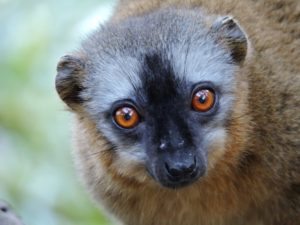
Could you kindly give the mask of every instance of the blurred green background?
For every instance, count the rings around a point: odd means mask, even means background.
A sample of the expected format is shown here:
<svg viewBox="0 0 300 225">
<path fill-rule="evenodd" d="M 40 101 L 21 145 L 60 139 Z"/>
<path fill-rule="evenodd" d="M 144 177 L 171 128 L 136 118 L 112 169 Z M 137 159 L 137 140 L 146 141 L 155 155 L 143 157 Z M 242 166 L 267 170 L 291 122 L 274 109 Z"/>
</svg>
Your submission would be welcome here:
<svg viewBox="0 0 300 225">
<path fill-rule="evenodd" d="M 108 225 L 109 223 L 90 200 L 87 194 L 77 178 L 72 163 L 70 135 L 71 115 L 60 101 L 55 91 L 54 83 L 56 64 L 61 56 L 75 49 L 84 37 L 101 22 L 108 18 L 116 1 L 87 0 L 83 1 L 76 0 L 47 0 L 0 0 L 0 151 L 0 198 L 7 200 L 12 204 L 26 225 Z"/>
</svg>

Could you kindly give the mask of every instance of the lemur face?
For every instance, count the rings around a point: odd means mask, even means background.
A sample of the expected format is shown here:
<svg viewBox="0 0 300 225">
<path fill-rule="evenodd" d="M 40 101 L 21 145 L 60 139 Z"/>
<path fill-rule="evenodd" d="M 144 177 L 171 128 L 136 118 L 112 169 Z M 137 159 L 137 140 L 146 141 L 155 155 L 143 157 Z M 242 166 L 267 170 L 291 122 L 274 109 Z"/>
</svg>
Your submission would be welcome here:
<svg viewBox="0 0 300 225">
<path fill-rule="evenodd" d="M 74 57 L 64 58 L 58 68 L 57 89 L 64 101 L 77 113 L 82 112 L 92 121 L 96 129 L 111 147 L 103 150 L 113 153 L 114 167 L 124 176 L 135 177 L 128 171 L 141 170 L 140 176 L 151 177 L 162 186 L 173 188 L 183 187 L 196 181 L 208 171 L 213 166 L 226 150 L 226 141 L 228 137 L 226 130 L 226 125 L 234 108 L 236 80 L 236 71 L 246 55 L 246 38 L 236 23 L 229 17 L 218 19 L 208 27 L 198 11 L 171 11 L 166 10 L 141 18 L 134 18 L 117 25 L 110 24 L 94 34 L 82 44 L 81 57 Z"/>
</svg>

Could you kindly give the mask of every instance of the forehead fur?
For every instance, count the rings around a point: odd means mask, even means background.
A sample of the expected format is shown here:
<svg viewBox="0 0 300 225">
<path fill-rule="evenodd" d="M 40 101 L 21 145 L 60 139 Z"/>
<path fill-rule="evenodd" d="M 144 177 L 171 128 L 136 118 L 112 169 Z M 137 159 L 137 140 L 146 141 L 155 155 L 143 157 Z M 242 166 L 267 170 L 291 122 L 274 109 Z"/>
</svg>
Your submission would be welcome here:
<svg viewBox="0 0 300 225">
<path fill-rule="evenodd" d="M 96 106 L 98 110 L 103 112 L 108 110 L 113 102 L 124 99 L 132 99 L 136 90 L 142 86 L 142 72 L 146 55 L 159 55 L 170 64 L 177 79 L 192 83 L 197 83 L 203 81 L 209 81 L 220 87 L 221 92 L 226 93 L 230 93 L 234 84 L 234 75 L 235 66 L 229 63 L 229 54 L 217 44 L 210 32 L 210 21 L 204 20 L 203 13 L 199 10 L 184 10 L 166 9 L 141 17 L 131 18 L 121 23 L 115 24 L 109 24 L 103 27 L 91 35 L 82 45 L 83 50 L 86 56 L 88 56 L 87 63 L 88 74 L 85 81 L 86 91 L 82 97 L 93 96 L 94 101 L 100 103 L 95 105 L 91 104 L 88 106 L 93 110 Z"/>
</svg>

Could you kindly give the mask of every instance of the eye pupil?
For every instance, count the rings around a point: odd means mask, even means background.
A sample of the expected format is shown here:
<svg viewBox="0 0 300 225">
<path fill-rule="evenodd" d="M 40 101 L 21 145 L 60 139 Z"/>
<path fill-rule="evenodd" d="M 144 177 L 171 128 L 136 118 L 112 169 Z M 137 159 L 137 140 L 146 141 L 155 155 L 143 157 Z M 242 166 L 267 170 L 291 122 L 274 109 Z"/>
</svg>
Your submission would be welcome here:
<svg viewBox="0 0 300 225">
<path fill-rule="evenodd" d="M 131 116 L 129 112 L 125 112 L 124 117 L 125 120 L 128 121 L 131 119 Z"/>
<path fill-rule="evenodd" d="M 201 96 L 200 94 L 199 101 L 202 105 L 203 104 L 206 102 L 206 96 L 203 92 Z"/>
</svg>

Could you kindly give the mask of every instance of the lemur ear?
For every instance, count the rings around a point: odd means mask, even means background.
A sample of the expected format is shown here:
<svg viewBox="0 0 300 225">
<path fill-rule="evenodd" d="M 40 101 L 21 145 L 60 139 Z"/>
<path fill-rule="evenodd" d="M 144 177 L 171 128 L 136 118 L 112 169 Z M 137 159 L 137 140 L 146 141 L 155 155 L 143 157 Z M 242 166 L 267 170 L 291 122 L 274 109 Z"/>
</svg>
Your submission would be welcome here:
<svg viewBox="0 0 300 225">
<path fill-rule="evenodd" d="M 245 59 L 247 54 L 248 42 L 247 36 L 246 34 L 239 25 L 233 18 L 229 16 L 225 16 L 225 17 L 218 18 L 213 24 L 211 28 L 211 30 L 217 38 L 217 41 L 230 50 L 233 63 L 238 63 L 238 64 L 242 63 Z"/>
<path fill-rule="evenodd" d="M 57 92 L 62 100 L 73 110 L 77 105 L 83 101 L 83 100 L 80 96 L 81 91 L 83 90 L 82 81 L 84 73 L 85 65 L 83 59 L 77 56 L 70 55 L 66 55 L 61 58 L 57 66 L 57 73 L 55 83 Z"/>
</svg>

